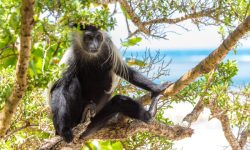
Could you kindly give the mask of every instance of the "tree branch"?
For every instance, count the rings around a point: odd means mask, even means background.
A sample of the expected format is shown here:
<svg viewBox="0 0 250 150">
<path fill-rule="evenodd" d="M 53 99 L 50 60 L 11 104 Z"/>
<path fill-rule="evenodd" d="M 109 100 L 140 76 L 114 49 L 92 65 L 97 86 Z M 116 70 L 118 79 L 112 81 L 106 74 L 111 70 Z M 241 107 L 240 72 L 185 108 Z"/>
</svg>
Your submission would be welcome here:
<svg viewBox="0 0 250 150">
<path fill-rule="evenodd" d="M 82 140 L 78 138 L 79 136 L 79 131 L 85 131 L 78 128 L 78 132 L 74 140 L 74 143 L 66 143 L 59 137 L 52 138 L 52 139 L 44 143 L 40 149 L 40 150 L 53 149 L 59 149 L 67 147 L 68 148 L 76 149 L 80 149 L 83 145 L 86 140 L 92 139 L 113 140 L 123 140 L 134 135 L 139 132 L 149 132 L 155 135 L 162 136 L 163 136 L 171 140 L 179 140 L 184 138 L 189 137 L 193 134 L 193 130 L 189 128 L 182 127 L 177 125 L 173 126 L 169 126 L 158 122 L 156 121 L 152 121 L 148 124 L 142 122 L 137 120 L 135 120 L 129 123 L 119 123 L 111 124 L 105 127 L 92 135 L 86 139 Z"/>
<path fill-rule="evenodd" d="M 30 122 L 26 123 L 27 124 L 23 126 L 14 130 L 9 133 L 7 133 L 7 134 L 4 138 L 4 140 L 6 140 L 12 135 L 17 132 L 26 128 L 30 127 L 39 126 L 37 125 L 33 124 L 35 125 L 28 123 Z"/>
<path fill-rule="evenodd" d="M 139 30 L 147 35 L 151 34 L 150 33 L 148 29 L 146 28 L 145 27 L 142 23 L 140 19 L 136 14 L 133 9 L 127 2 L 126 0 L 119 0 L 120 3 L 122 7 L 124 7 L 126 11 L 130 17 L 133 23 L 137 26 Z"/>
<path fill-rule="evenodd" d="M 246 130 L 242 131 L 239 141 L 240 147 L 243 149 L 247 142 L 247 140 L 250 136 L 250 129 L 244 129 Z"/>
<path fill-rule="evenodd" d="M 184 16 L 172 19 L 166 18 L 161 18 L 155 19 L 141 23 L 145 26 L 148 25 L 157 24 L 166 23 L 170 24 L 174 24 L 190 19 L 198 18 L 206 16 L 210 16 L 212 13 L 216 12 L 217 9 L 206 9 L 208 10 L 203 10 L 199 12 L 194 12 L 190 14 L 184 15 Z"/>
<path fill-rule="evenodd" d="M 3 137 L 10 126 L 11 119 L 16 109 L 19 102 L 23 96 L 27 87 L 27 71 L 29 63 L 30 52 L 31 48 L 31 33 L 34 22 L 33 17 L 34 12 L 33 11 L 34 4 L 34 0 L 22 0 L 21 13 L 21 48 L 19 53 L 18 60 L 16 68 L 16 80 L 11 94 L 6 101 L 5 105 L 1 112 L 0 117 L 0 137 Z"/>
<path fill-rule="evenodd" d="M 224 135 L 231 146 L 233 150 L 241 150 L 241 148 L 239 142 L 238 142 L 236 137 L 233 135 L 230 125 L 229 119 L 227 115 L 226 116 L 226 112 L 223 112 L 223 110 L 216 106 L 215 101 L 215 100 L 211 101 L 210 101 L 208 106 L 211 111 L 212 115 L 216 117 L 221 123 L 224 134 Z"/>
<path fill-rule="evenodd" d="M 191 123 L 195 122 L 198 118 L 200 114 L 203 110 L 205 106 L 204 105 L 204 101 L 203 103 L 205 95 L 203 95 L 198 102 L 194 108 L 191 113 L 188 114 L 184 117 L 183 122 L 187 122 L 189 127 L 191 124 Z M 213 69 L 210 74 L 208 78 L 207 84 L 205 89 L 204 93 L 208 93 L 207 92 L 211 84 L 211 82 L 213 78 L 213 76 L 215 69 Z"/>
<path fill-rule="evenodd" d="M 103 4 L 102 5 L 104 4 L 107 5 L 108 4 L 112 4 L 117 2 L 117 0 L 94 0 L 93 3 L 99 4 Z"/>
<path fill-rule="evenodd" d="M 141 19 L 144 16 L 138 16 L 135 11 L 136 8 L 133 9 L 131 5 L 125 0 L 119 0 L 120 5 L 125 9 L 127 13 L 130 17 L 131 21 L 139 28 L 133 32 L 132 33 L 132 34 L 128 36 L 131 37 L 136 34 L 140 32 L 141 32 L 147 35 L 158 38 L 162 38 L 166 39 L 165 34 L 162 34 L 162 33 L 159 35 L 152 32 L 158 30 L 155 28 L 151 28 L 152 26 L 153 25 L 165 23 L 171 24 L 175 24 L 189 19 L 192 19 L 204 17 L 210 17 L 214 19 L 215 18 L 210 15 L 218 10 L 218 8 L 214 9 L 211 8 L 197 12 L 194 9 L 193 12 L 190 14 L 184 15 L 184 16 L 172 19 L 166 18 L 166 17 L 154 19 L 148 21 L 142 22 Z"/>
</svg>

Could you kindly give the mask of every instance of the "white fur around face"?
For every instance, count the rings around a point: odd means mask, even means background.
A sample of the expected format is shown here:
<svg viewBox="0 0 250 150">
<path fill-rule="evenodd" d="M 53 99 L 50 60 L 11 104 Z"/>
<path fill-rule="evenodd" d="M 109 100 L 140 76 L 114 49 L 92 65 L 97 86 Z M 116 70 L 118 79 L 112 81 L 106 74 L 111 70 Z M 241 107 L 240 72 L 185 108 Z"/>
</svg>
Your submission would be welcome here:
<svg viewBox="0 0 250 150">
<path fill-rule="evenodd" d="M 59 66 L 63 65 L 61 64 L 69 65 L 71 61 L 72 62 L 74 60 L 73 49 L 72 45 L 71 47 L 68 48 L 65 52 L 59 63 Z"/>
</svg>

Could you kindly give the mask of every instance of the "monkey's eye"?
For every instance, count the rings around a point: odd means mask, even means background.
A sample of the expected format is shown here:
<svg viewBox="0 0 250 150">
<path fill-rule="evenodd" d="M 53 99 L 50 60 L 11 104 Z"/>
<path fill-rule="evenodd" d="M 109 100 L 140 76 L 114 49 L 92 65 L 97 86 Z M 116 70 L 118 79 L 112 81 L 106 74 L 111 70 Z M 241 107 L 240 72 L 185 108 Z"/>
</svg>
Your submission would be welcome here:
<svg viewBox="0 0 250 150">
<path fill-rule="evenodd" d="M 96 36 L 96 38 L 100 43 L 103 39 L 103 37 L 101 33 L 98 33 Z"/>
</svg>

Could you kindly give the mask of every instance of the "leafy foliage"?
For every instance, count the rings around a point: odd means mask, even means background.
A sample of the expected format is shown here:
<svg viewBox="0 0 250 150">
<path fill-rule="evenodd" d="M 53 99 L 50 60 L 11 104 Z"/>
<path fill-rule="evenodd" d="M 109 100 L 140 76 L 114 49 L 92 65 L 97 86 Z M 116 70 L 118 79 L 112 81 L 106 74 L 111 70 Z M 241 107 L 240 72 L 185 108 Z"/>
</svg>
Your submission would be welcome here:
<svg viewBox="0 0 250 150">
<path fill-rule="evenodd" d="M 14 69 L 9 67 L 10 68 L 4 68 L 0 73 L 0 92 L 1 90 L 0 95 L 0 111 L 3 107 L 6 99 L 11 93 L 12 87 L 14 83 Z"/>
<path fill-rule="evenodd" d="M 246 85 L 243 89 L 232 88 L 233 82 L 233 78 L 238 72 L 237 64 L 235 60 L 226 60 L 218 65 L 217 69 L 213 74 L 211 82 L 208 88 L 208 84 L 209 74 L 204 75 L 198 80 L 192 83 L 179 93 L 178 94 L 176 99 L 172 99 L 180 103 L 179 98 L 183 101 L 188 101 L 194 104 L 197 100 L 197 98 L 203 97 L 204 102 L 208 105 L 210 101 L 214 101 L 214 107 L 218 107 L 224 111 L 229 115 L 231 126 L 238 128 L 249 128 L 249 113 L 245 113 L 250 110 L 249 99 L 249 94 L 246 92 L 249 92 L 249 85 Z"/>
</svg>

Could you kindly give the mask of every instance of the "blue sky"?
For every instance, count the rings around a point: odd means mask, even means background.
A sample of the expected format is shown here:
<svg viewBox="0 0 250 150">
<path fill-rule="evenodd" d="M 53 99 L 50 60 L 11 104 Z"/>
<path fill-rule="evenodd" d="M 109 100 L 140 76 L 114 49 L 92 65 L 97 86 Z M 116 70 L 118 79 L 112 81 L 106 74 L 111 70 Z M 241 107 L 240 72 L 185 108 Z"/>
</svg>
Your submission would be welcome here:
<svg viewBox="0 0 250 150">
<path fill-rule="evenodd" d="M 198 50 L 207 49 L 213 49 L 218 47 L 222 41 L 220 36 L 217 31 L 218 31 L 218 27 L 211 26 L 203 27 L 202 27 L 200 31 L 189 21 L 185 21 L 182 25 L 183 25 L 191 31 L 188 31 L 184 30 L 179 27 L 173 25 L 168 27 L 168 31 L 173 31 L 178 33 L 179 34 L 172 33 L 168 33 L 170 34 L 166 37 L 170 40 L 158 39 L 154 39 L 150 38 L 149 40 L 145 39 L 141 40 L 143 41 L 139 43 L 139 45 L 128 48 L 135 50 L 148 48 L 153 49 L 161 49 L 165 50 L 176 49 L 180 50 L 195 49 L 200 49 Z M 117 25 L 115 26 L 115 30 L 111 31 L 110 34 L 112 38 L 112 39 L 119 49 L 120 47 L 120 42 L 121 40 L 125 40 L 128 34 L 127 29 L 125 22 L 125 19 L 120 9 L 118 7 L 118 11 L 115 16 L 117 20 Z M 248 39 L 243 39 L 239 42 L 241 42 L 240 48 L 246 49 L 250 49 L 250 38 L 246 38 Z M 130 24 L 133 32 L 135 28 L 136 29 L 130 21 Z M 112 7 L 111 5 L 111 10 L 113 10 Z"/>
</svg>

